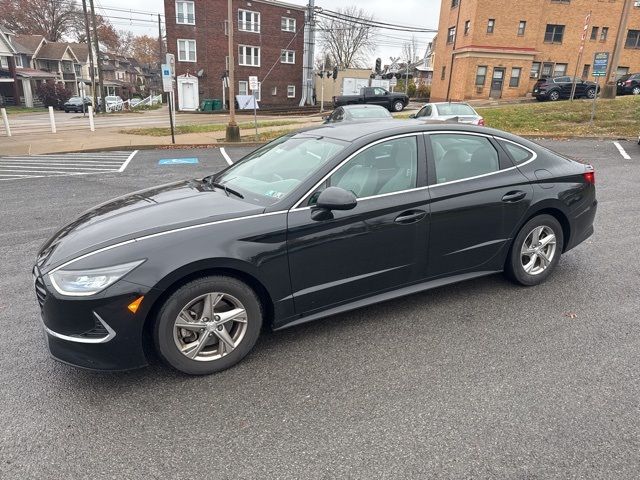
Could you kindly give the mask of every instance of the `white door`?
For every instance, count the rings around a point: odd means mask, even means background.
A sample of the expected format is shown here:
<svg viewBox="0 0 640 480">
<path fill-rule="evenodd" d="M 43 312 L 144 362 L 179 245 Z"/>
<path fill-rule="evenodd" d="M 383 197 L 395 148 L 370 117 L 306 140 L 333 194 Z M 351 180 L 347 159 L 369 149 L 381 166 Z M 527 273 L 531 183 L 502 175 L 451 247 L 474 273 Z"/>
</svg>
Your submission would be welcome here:
<svg viewBox="0 0 640 480">
<path fill-rule="evenodd" d="M 196 77 L 191 77 L 187 78 L 178 78 L 179 94 L 179 104 L 178 106 L 179 110 L 195 111 L 198 107 L 198 101 L 199 97 L 198 92 L 198 81 Z"/>
</svg>

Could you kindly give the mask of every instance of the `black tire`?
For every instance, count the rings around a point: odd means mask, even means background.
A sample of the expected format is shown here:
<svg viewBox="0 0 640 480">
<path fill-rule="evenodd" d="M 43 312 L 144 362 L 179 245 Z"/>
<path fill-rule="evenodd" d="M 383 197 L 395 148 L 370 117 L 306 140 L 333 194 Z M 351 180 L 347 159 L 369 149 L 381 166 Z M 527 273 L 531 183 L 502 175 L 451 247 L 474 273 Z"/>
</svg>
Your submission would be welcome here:
<svg viewBox="0 0 640 480">
<path fill-rule="evenodd" d="M 596 93 L 595 88 L 590 88 L 586 90 L 585 97 L 589 99 L 593 99 L 595 97 Z"/>
<path fill-rule="evenodd" d="M 251 351 L 259 336 L 263 321 L 263 314 L 261 304 L 255 292 L 246 284 L 232 277 L 224 276 L 209 276 L 194 280 L 186 284 L 173 293 L 164 303 L 157 316 L 153 334 L 156 351 L 164 362 L 175 369 L 190 375 L 207 375 L 227 369 L 239 362 Z M 230 295 L 240 301 L 246 310 L 247 322 L 247 329 L 239 344 L 230 352 L 218 359 L 207 361 L 200 361 L 189 358 L 180 351 L 174 340 L 174 324 L 182 309 L 193 300 L 202 295 L 214 292 L 218 292 Z"/>
<path fill-rule="evenodd" d="M 632 92 L 630 92 L 634 95 L 640 95 L 640 85 L 633 87 Z"/>
<path fill-rule="evenodd" d="M 392 111 L 396 112 L 400 112 L 404 110 L 405 106 L 403 101 L 399 100 L 397 101 L 395 101 L 392 106 Z"/>
<path fill-rule="evenodd" d="M 65 113 L 69 113 L 70 111 L 66 109 L 64 111 Z"/>
<path fill-rule="evenodd" d="M 564 241 L 562 227 L 556 218 L 550 215 L 543 214 L 535 217 L 528 221 L 520 230 L 513 242 L 506 261 L 505 272 L 509 279 L 518 284 L 526 286 L 533 286 L 543 283 L 553 271 L 558 263 L 563 249 Z M 526 272 L 522 262 L 523 257 L 521 252 L 525 241 L 531 232 L 538 227 L 542 226 L 550 228 L 555 236 L 556 242 L 555 250 L 551 261 L 543 272 L 533 275 Z"/>
<path fill-rule="evenodd" d="M 548 94 L 548 99 L 551 101 L 558 101 L 560 98 L 560 92 L 556 90 L 554 90 Z"/>
</svg>

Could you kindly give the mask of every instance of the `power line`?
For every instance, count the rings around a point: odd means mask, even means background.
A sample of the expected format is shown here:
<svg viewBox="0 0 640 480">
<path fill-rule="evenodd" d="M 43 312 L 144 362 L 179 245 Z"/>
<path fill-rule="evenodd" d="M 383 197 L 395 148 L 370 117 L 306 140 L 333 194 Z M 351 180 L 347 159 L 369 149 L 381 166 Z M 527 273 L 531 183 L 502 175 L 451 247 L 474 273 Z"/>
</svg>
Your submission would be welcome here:
<svg viewBox="0 0 640 480">
<path fill-rule="evenodd" d="M 432 29 L 395 24 L 359 18 L 327 10 L 323 10 L 317 14 L 322 17 L 334 20 L 337 20 L 344 23 L 355 25 L 365 26 L 373 28 L 378 28 L 390 30 L 401 31 L 412 33 L 437 33 L 437 29 Z"/>
</svg>

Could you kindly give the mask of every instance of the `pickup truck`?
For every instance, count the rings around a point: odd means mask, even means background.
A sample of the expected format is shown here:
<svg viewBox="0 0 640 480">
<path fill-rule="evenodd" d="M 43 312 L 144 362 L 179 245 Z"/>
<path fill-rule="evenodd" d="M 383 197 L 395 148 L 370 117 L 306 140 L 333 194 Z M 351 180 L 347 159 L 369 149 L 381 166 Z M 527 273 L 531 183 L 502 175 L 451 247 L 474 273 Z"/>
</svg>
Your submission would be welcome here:
<svg viewBox="0 0 640 480">
<path fill-rule="evenodd" d="M 333 104 L 335 108 L 346 105 L 361 104 L 373 104 L 382 106 L 391 111 L 400 112 L 408 105 L 409 99 L 407 95 L 403 94 L 389 92 L 383 88 L 379 87 L 365 87 L 360 90 L 360 95 L 348 95 L 333 97 Z"/>
</svg>

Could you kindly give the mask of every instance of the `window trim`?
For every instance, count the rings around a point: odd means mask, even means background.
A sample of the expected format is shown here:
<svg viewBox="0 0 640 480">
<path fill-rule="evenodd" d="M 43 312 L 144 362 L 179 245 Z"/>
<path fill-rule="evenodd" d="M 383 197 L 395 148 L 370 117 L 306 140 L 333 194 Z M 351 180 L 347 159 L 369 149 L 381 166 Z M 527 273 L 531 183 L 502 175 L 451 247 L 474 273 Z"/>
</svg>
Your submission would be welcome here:
<svg viewBox="0 0 640 480">
<path fill-rule="evenodd" d="M 520 80 L 522 76 L 522 67 L 511 67 L 511 74 L 509 78 L 509 83 L 508 87 L 513 88 L 518 88 L 520 85 Z M 514 77 L 513 74 L 514 70 L 517 70 L 519 73 L 517 77 Z M 514 78 L 517 79 L 516 84 L 512 86 L 512 81 Z"/>
<path fill-rule="evenodd" d="M 527 21 L 525 20 L 520 20 L 518 25 L 517 34 L 519 36 L 524 36 L 526 32 Z"/>
<path fill-rule="evenodd" d="M 483 87 L 486 85 L 486 81 L 488 70 L 488 66 L 486 65 L 478 65 L 476 69 L 476 73 L 475 82 L 474 86 L 479 87 Z M 479 71 L 480 68 L 484 68 L 485 70 L 483 75 L 479 75 L 478 71 Z M 482 76 L 483 80 L 482 83 L 478 83 L 478 76 Z"/>
<path fill-rule="evenodd" d="M 294 85 L 287 85 L 287 98 L 290 99 L 295 99 L 296 97 L 296 86 Z M 293 88 L 293 92 L 292 96 L 290 93 L 290 89 Z"/>
<path fill-rule="evenodd" d="M 197 63 L 197 43 L 195 39 L 177 38 L 177 60 L 178 62 Z M 185 52 L 187 55 L 187 59 L 180 59 L 180 41 L 185 42 L 193 42 L 194 46 L 194 59 L 192 60 L 189 59 L 189 49 L 185 47 Z M 188 45 L 188 43 L 184 46 Z"/>
<path fill-rule="evenodd" d="M 627 31 L 627 35 L 625 36 L 624 47 L 626 49 L 640 49 L 640 29 L 628 29 Z M 631 32 L 636 32 L 634 33 L 635 37 L 635 44 L 634 46 L 630 46 L 628 45 Z"/>
<path fill-rule="evenodd" d="M 195 16 L 195 1 L 191 0 L 176 0 L 175 4 L 176 20 L 176 24 L 181 25 L 196 25 Z M 193 22 L 188 22 L 188 6 L 187 9 L 187 13 L 185 16 L 184 13 L 179 11 L 179 4 L 193 4 Z M 179 21 L 179 14 L 182 13 L 184 17 L 184 21 Z"/>
<path fill-rule="evenodd" d="M 530 79 L 539 79 L 541 74 L 542 66 L 542 62 L 539 62 L 533 61 L 531 65 L 529 76 Z M 533 65 L 536 64 L 538 65 L 537 73 L 534 77 L 532 74 L 533 72 Z"/>
<path fill-rule="evenodd" d="M 297 28 L 297 23 L 295 18 L 282 16 L 281 19 L 281 31 L 286 32 L 295 33 Z M 294 28 L 288 29 L 282 28 L 284 27 L 283 23 L 287 25 L 292 24 Z M 284 23 L 283 20 L 287 20 Z"/>
<path fill-rule="evenodd" d="M 23 59 L 21 54 L 16 54 L 18 55 L 14 55 L 14 63 L 16 68 L 24 68 Z M 19 64 L 18 62 L 19 59 Z"/>
<path fill-rule="evenodd" d="M 487 22 L 487 26 L 486 33 L 489 34 L 493 34 L 495 30 L 495 22 L 496 24 L 495 18 L 489 18 Z"/>
<path fill-rule="evenodd" d="M 558 24 L 546 24 L 544 38 L 542 43 L 553 44 L 562 44 L 564 40 L 564 35 L 566 31 L 566 25 Z M 562 31 L 561 35 L 561 39 L 558 41 L 555 40 L 556 34 L 556 27 L 561 27 Z M 551 34 L 551 40 L 547 40 L 547 36 L 550 25 L 552 28 L 553 26 Z"/>
<path fill-rule="evenodd" d="M 447 33 L 446 45 L 452 44 L 455 42 L 456 32 L 456 26 L 453 26 L 448 28 Z"/>
<path fill-rule="evenodd" d="M 249 95 L 249 82 L 246 80 L 239 80 L 238 83 L 238 95 Z M 240 84 L 244 84 L 245 86 L 245 92 L 247 93 L 242 94 L 240 93 L 241 87 L 240 89 Z"/>
<path fill-rule="evenodd" d="M 238 27 L 238 32 L 254 33 L 261 34 L 261 13 L 256 11 L 240 8 L 239 7 L 237 11 Z M 251 13 L 252 22 L 246 22 L 246 20 L 240 21 L 240 13 Z M 250 25 L 252 26 L 257 25 L 257 30 L 251 29 L 241 28 L 241 25 L 245 26 Z M 257 16 L 257 22 L 252 20 Z"/>
<path fill-rule="evenodd" d="M 290 64 L 294 65 L 296 62 L 296 54 L 295 50 L 293 50 L 281 49 L 280 63 L 283 64 Z M 292 61 L 287 61 L 289 57 L 288 53 L 289 54 L 292 54 Z M 283 56 L 284 54 L 284 58 L 283 60 Z"/>
<path fill-rule="evenodd" d="M 238 44 L 238 66 L 261 68 L 261 47 L 250 45 Z M 243 56 L 246 62 L 247 54 L 241 55 L 240 52 L 241 48 L 250 48 L 254 49 L 254 48 L 258 50 L 258 64 L 256 65 L 252 63 L 250 64 L 244 63 L 240 63 Z M 253 55 L 249 56 L 253 59 Z"/>
</svg>

